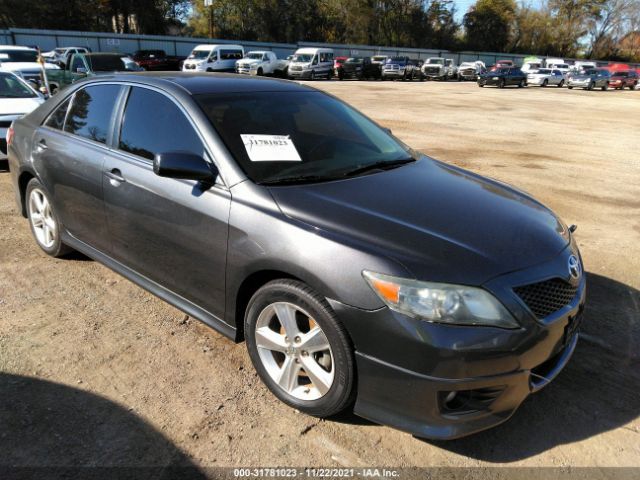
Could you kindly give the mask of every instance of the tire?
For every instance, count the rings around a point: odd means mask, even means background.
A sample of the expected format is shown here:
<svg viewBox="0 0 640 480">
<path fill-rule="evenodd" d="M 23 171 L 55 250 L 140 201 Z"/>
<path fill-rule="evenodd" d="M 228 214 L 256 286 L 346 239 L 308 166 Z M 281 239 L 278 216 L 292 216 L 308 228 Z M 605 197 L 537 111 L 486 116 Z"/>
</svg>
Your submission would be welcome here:
<svg viewBox="0 0 640 480">
<path fill-rule="evenodd" d="M 521 80 L 518 85 L 518 88 L 523 88 L 527 85 L 526 84 L 525 80 Z M 547 86 L 545 85 L 544 85 L 542 86 Z"/>
<path fill-rule="evenodd" d="M 573 88 L 573 86 L 568 86 L 567 88 L 570 90 L 574 89 Z"/>
<path fill-rule="evenodd" d="M 593 90 L 594 86 L 595 86 L 594 82 L 592 82 L 588 85 L 587 90 L 591 90 L 589 91 Z"/>
<path fill-rule="evenodd" d="M 209 68 L 208 68 L 207 67 L 206 72 L 211 72 L 209 73 L 213 72 L 213 69 Z"/>
<path fill-rule="evenodd" d="M 498 84 L 498 88 L 505 88 L 506 85 L 506 81 L 503 79 L 501 79 Z"/>
<path fill-rule="evenodd" d="M 46 254 L 56 258 L 66 255 L 73 250 L 62 242 L 60 232 L 64 229 L 54 209 L 48 194 L 40 182 L 36 178 L 32 178 L 27 185 L 25 197 L 27 214 L 32 234 L 37 244 Z"/>
<path fill-rule="evenodd" d="M 337 414 L 351 405 L 355 396 L 355 365 L 352 345 L 345 329 L 336 317 L 326 300 L 302 282 L 282 279 L 269 282 L 258 290 L 249 301 L 245 316 L 245 337 L 250 358 L 260 378 L 276 397 L 288 405 L 310 415 L 323 418 Z M 313 344 L 317 349 L 321 344 L 329 347 L 310 354 L 304 350 L 305 338 L 312 331 L 316 332 Z M 280 321 L 280 317 L 296 319 L 292 322 Z M 289 373 L 288 378 L 282 378 L 283 373 Z M 288 331 L 282 326 L 286 322 Z M 256 334 L 260 331 L 268 334 Z"/>
<path fill-rule="evenodd" d="M 562 80 L 558 83 L 557 87 L 559 88 L 562 88 L 564 84 L 564 80 Z"/>
<path fill-rule="evenodd" d="M 260 68 L 258 68 L 257 73 L 258 76 L 263 76 L 264 74 L 263 70 L 260 66 Z"/>
<path fill-rule="evenodd" d="M 548 81 L 546 78 L 543 82 L 542 87 L 547 87 L 548 85 Z"/>
<path fill-rule="evenodd" d="M 482 88 L 483 86 L 484 88 L 484 84 L 483 84 L 479 82 L 478 81 L 478 86 Z"/>
<path fill-rule="evenodd" d="M 315 81 L 316 80 L 315 71 L 312 70 L 310 74 L 310 78 L 308 78 L 312 81 Z"/>
<path fill-rule="evenodd" d="M 608 83 L 605 83 L 601 88 L 602 91 L 604 91 L 608 90 Z"/>
</svg>

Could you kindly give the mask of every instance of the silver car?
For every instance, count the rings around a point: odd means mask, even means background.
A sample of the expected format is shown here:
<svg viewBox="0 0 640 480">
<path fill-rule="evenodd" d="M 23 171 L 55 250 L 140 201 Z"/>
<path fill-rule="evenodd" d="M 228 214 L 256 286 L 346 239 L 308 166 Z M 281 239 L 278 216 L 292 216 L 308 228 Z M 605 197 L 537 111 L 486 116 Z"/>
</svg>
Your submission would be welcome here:
<svg viewBox="0 0 640 480">
<path fill-rule="evenodd" d="M 563 87 L 565 80 L 563 73 L 557 69 L 553 69 L 540 68 L 527 74 L 527 81 L 528 85 L 536 85 L 544 87 L 551 85 L 555 85 L 558 87 Z"/>
</svg>

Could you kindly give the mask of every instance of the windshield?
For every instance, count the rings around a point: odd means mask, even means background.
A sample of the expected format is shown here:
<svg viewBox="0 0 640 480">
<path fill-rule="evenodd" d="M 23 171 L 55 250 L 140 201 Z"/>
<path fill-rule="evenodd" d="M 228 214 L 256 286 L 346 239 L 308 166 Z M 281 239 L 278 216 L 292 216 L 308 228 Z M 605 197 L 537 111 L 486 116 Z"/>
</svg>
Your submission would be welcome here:
<svg viewBox="0 0 640 480">
<path fill-rule="evenodd" d="M 549 69 L 540 69 L 536 72 L 539 74 L 550 74 L 551 72 L 551 70 Z"/>
<path fill-rule="evenodd" d="M 375 56 L 371 58 L 373 59 L 371 60 L 376 61 L 382 61 L 386 60 L 387 57 L 385 56 Z"/>
<path fill-rule="evenodd" d="M 307 63 L 311 62 L 313 56 L 310 54 L 296 54 L 295 56 L 294 54 L 292 61 L 295 62 Z"/>
<path fill-rule="evenodd" d="M 33 98 L 37 97 L 36 93 L 28 87 L 12 74 L 0 73 L 0 98 Z"/>
<path fill-rule="evenodd" d="M 262 59 L 263 55 L 263 53 L 261 52 L 249 52 L 245 57 L 245 58 L 252 59 Z"/>
<path fill-rule="evenodd" d="M 346 60 L 347 63 L 359 63 L 363 62 L 363 58 L 361 57 L 353 57 Z"/>
<path fill-rule="evenodd" d="M 33 50 L 11 50 L 0 50 L 0 53 L 8 55 L 8 60 L 3 60 L 6 62 L 36 62 L 38 57 L 37 51 Z"/>
<path fill-rule="evenodd" d="M 117 56 L 107 55 L 87 55 L 87 59 L 91 66 L 91 70 L 95 72 L 106 72 L 121 71 L 125 70 L 125 66 L 123 61 L 121 57 Z"/>
<path fill-rule="evenodd" d="M 430 64 L 444 64 L 444 59 L 434 58 L 430 58 L 432 59 L 428 59 L 427 63 Z"/>
<path fill-rule="evenodd" d="M 370 120 L 339 100 L 320 92 L 253 92 L 241 93 L 196 95 L 195 98 L 240 166 L 251 180 L 257 183 L 299 180 L 319 181 L 343 178 L 350 171 L 381 162 L 395 162 L 413 158 L 414 153 Z M 279 142 L 287 148 L 254 146 L 254 142 Z M 290 155 L 285 162 L 283 155 Z"/>
<path fill-rule="evenodd" d="M 64 48 L 57 48 L 53 50 L 55 51 L 53 52 L 60 54 L 61 54 L 65 53 L 66 49 Z"/>
<path fill-rule="evenodd" d="M 392 57 L 387 59 L 387 63 L 392 63 L 405 62 L 407 58 L 403 57 Z"/>
<path fill-rule="evenodd" d="M 189 57 L 189 58 L 196 59 L 204 59 L 208 57 L 210 52 L 210 50 L 194 50 Z"/>
</svg>

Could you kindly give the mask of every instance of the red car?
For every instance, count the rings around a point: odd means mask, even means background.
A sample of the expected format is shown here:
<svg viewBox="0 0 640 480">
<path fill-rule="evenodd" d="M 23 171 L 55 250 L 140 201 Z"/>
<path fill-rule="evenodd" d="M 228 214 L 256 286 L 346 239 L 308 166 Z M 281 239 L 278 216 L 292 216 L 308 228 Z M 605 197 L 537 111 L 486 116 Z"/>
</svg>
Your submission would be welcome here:
<svg viewBox="0 0 640 480">
<path fill-rule="evenodd" d="M 339 56 L 334 58 L 334 67 L 333 65 L 335 77 L 340 75 L 340 71 L 343 65 L 349 57 L 343 56 Z"/>
<path fill-rule="evenodd" d="M 495 65 L 493 65 L 490 69 L 490 71 L 494 71 L 501 68 L 510 68 L 514 67 L 514 64 L 512 60 L 498 60 Z"/>
<path fill-rule="evenodd" d="M 172 56 L 167 55 L 164 50 L 139 50 L 134 53 L 133 58 L 135 62 L 146 70 L 153 71 L 177 71 L 181 70 L 181 63 L 184 59 L 184 57 Z"/>
<path fill-rule="evenodd" d="M 609 81 L 609 85 L 611 88 L 623 90 L 624 88 L 628 88 L 631 90 L 635 89 L 635 88 L 638 83 L 638 76 L 635 70 L 629 70 L 627 71 L 619 71 L 613 72 Z"/>
</svg>

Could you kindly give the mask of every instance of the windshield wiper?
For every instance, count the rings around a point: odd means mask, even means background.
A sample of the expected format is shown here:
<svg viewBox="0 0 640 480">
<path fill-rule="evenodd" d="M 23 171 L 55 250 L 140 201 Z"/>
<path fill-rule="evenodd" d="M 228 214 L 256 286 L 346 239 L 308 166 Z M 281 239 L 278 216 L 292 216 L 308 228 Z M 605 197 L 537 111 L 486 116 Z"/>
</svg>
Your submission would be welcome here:
<svg viewBox="0 0 640 480">
<path fill-rule="evenodd" d="M 400 166 L 409 163 L 417 161 L 413 158 L 407 158 L 391 161 L 382 161 L 376 162 L 366 165 L 359 167 L 344 173 L 343 176 L 351 176 L 363 174 L 375 170 L 389 170 Z"/>
<path fill-rule="evenodd" d="M 309 175 L 302 175 L 298 176 L 270 178 L 256 183 L 262 185 L 277 185 L 288 184 L 303 183 L 325 181 L 335 180 L 340 177 L 329 176 Z"/>
</svg>

